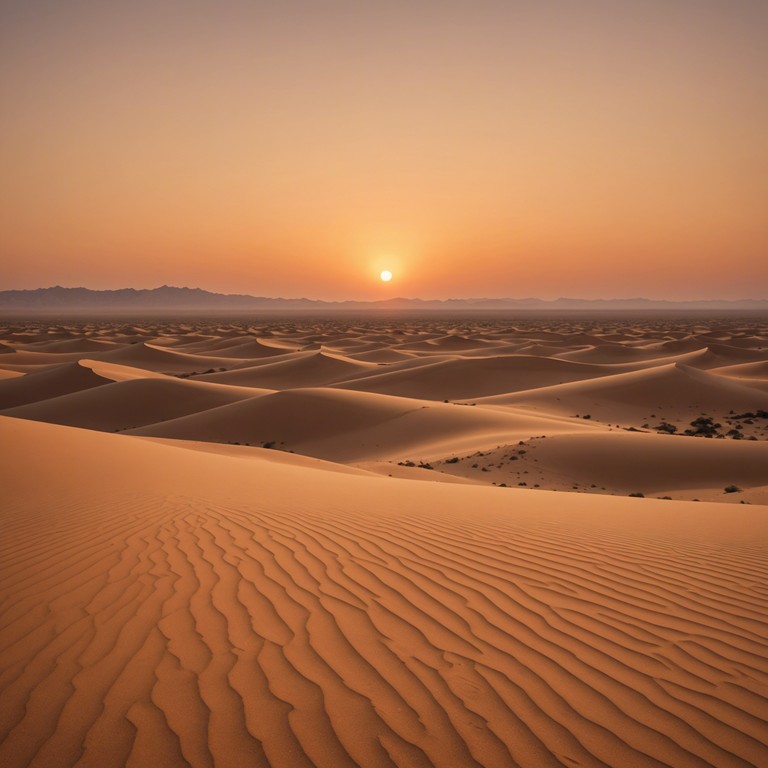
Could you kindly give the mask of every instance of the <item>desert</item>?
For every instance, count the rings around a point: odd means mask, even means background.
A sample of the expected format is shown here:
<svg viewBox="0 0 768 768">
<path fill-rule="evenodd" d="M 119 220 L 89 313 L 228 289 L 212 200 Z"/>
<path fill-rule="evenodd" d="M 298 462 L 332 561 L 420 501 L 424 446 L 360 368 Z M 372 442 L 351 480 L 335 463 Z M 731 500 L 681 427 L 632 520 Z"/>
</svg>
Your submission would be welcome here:
<svg viewBox="0 0 768 768">
<path fill-rule="evenodd" d="M 768 2 L 764 0 L 480 0 L 353 2 L 349 0 L 79 0 L 72 2 L 1 0 L 0 25 L 0 768 L 768 768 Z"/>
<path fill-rule="evenodd" d="M 546 766 L 760 766 L 768 763 L 768 594 L 768 324 L 762 315 L 538 316 L 385 314 L 147 319 L 7 319 L 0 324 L 0 428 L 3 434 L 0 668 L 0 763 L 5 766 Z"/>
</svg>

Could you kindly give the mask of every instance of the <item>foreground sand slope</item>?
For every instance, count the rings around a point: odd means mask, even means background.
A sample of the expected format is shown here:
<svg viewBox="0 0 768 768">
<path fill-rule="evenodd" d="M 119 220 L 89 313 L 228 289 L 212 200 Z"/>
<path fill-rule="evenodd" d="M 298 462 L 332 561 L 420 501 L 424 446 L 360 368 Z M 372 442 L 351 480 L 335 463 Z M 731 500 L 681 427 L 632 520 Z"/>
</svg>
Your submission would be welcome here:
<svg viewBox="0 0 768 768">
<path fill-rule="evenodd" d="M 0 765 L 7 766 L 429 766 L 762 766 L 768 764 L 765 700 L 768 693 L 767 632 L 768 508 L 588 496 L 412 482 L 323 471 L 283 453 L 241 448 L 220 455 L 177 444 L 0 417 L 0 439 L 12 449 L 0 467 L 4 496 L 0 558 Z"/>
</svg>

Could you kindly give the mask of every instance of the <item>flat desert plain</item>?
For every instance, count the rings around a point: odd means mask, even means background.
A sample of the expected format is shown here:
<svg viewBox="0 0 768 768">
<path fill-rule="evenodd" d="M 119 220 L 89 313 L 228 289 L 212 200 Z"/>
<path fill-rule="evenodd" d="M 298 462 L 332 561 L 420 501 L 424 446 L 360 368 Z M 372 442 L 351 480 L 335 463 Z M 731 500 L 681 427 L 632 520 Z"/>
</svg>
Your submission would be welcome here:
<svg viewBox="0 0 768 768">
<path fill-rule="evenodd" d="M 0 427 L 2 434 L 0 597 L 0 766 L 19 766 L 323 766 L 478 766 L 542 768 L 549 766 L 767 766 L 768 751 L 768 319 L 759 316 L 647 315 L 630 316 L 410 317 L 388 315 L 194 319 L 0 320 Z"/>
</svg>

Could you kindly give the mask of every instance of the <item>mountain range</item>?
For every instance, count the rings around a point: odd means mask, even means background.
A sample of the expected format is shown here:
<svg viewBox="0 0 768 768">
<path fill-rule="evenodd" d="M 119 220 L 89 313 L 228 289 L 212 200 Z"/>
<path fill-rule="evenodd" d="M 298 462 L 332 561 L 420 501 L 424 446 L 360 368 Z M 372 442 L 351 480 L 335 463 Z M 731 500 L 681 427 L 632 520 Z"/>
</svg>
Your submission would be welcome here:
<svg viewBox="0 0 768 768">
<path fill-rule="evenodd" d="M 645 310 L 768 310 L 768 299 L 670 301 L 641 298 L 619 299 L 595 299 L 561 298 L 550 300 L 531 298 L 457 298 L 442 300 L 426 300 L 415 298 L 396 298 L 374 301 L 328 301 L 304 298 L 275 298 L 210 292 L 202 289 L 163 285 L 153 289 L 94 290 L 82 287 L 68 288 L 59 286 L 26 290 L 0 290 L 0 311 L 42 313 L 67 311 L 77 313 L 96 311 L 116 312 L 125 311 L 219 311 L 330 310 L 485 310 Z"/>
</svg>

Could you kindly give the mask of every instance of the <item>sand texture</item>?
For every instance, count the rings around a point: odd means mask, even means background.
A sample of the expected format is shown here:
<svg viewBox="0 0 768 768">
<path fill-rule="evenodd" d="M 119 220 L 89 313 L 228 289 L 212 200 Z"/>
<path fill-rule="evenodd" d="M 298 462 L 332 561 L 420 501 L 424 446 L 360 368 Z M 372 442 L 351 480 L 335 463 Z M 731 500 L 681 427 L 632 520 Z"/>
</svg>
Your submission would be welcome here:
<svg viewBox="0 0 768 768">
<path fill-rule="evenodd" d="M 768 766 L 768 326 L 752 317 L 708 321 L 678 317 L 618 321 L 446 319 L 182 321 L 9 322 L 2 327 L 0 365 L 0 488 L 0 767 L 135 766 L 447 766 L 616 766 Z"/>
</svg>

